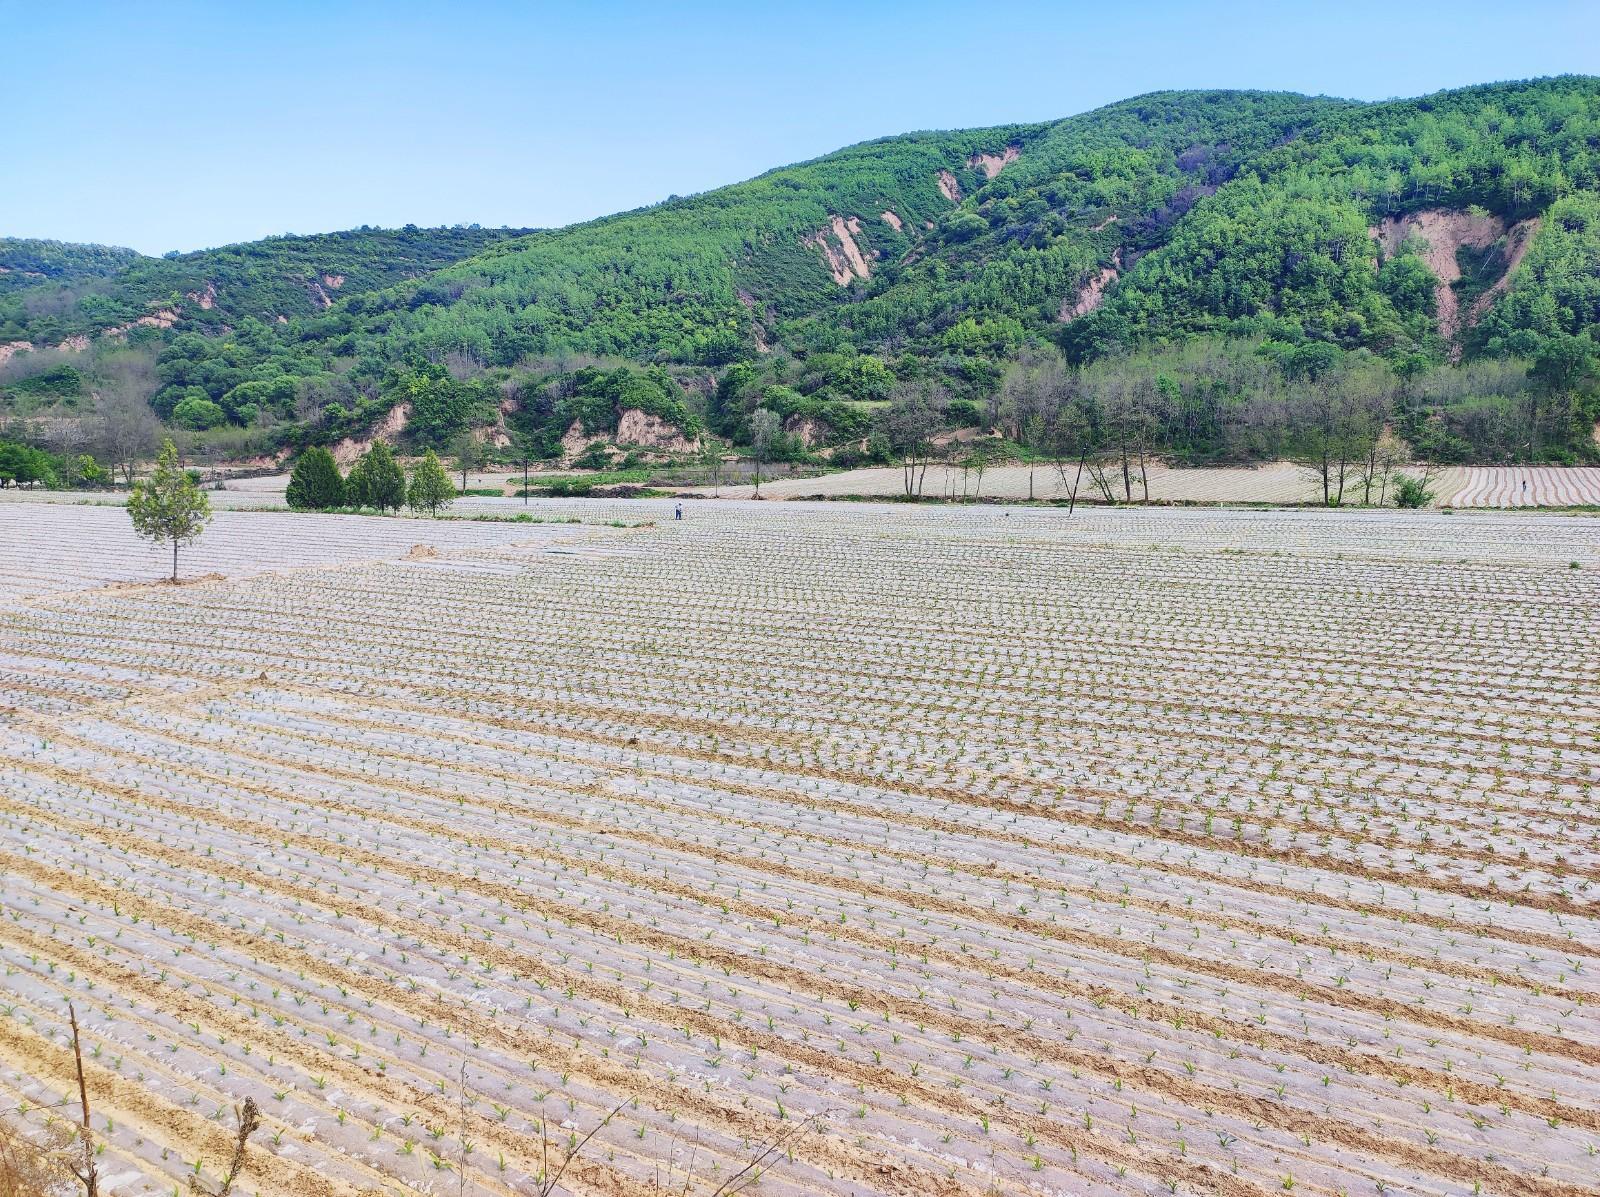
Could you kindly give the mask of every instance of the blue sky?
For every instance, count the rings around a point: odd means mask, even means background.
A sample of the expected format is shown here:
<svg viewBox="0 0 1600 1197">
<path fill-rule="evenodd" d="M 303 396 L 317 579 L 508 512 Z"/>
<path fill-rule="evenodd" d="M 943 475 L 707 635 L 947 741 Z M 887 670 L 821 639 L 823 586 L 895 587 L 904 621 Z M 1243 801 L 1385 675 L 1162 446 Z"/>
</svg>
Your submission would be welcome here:
<svg viewBox="0 0 1600 1197">
<path fill-rule="evenodd" d="M 0 0 L 0 112 L 5 113 L 5 172 L 0 178 L 0 234 L 120 243 L 151 253 L 368 224 L 558 225 L 724 184 L 864 139 L 906 131 L 1052 119 L 1162 87 L 1260 87 L 1379 99 L 1498 79 L 1600 70 L 1600 0 L 1265 3 L 1258 0 L 990 3 L 670 3 L 324 2 Z"/>
</svg>

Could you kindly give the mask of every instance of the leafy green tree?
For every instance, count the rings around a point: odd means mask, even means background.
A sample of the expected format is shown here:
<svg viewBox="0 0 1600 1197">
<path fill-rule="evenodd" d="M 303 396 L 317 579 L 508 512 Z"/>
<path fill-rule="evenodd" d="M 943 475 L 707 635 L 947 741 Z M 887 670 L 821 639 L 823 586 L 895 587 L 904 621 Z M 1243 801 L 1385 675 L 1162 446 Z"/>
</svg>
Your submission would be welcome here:
<svg viewBox="0 0 1600 1197">
<path fill-rule="evenodd" d="M 192 396 L 184 399 L 175 406 L 172 412 L 173 420 L 181 427 L 189 430 L 202 431 L 217 427 L 227 423 L 227 413 L 220 405 L 202 396 Z"/>
<path fill-rule="evenodd" d="M 148 478 L 135 482 L 128 500 L 127 509 L 137 535 L 156 544 L 171 543 L 173 564 L 171 580 L 178 581 L 178 550 L 198 540 L 211 516 L 209 500 L 189 473 L 179 467 L 175 444 L 169 439 L 164 442 L 154 470 Z"/>
<path fill-rule="evenodd" d="M 1398 311 L 1404 314 L 1421 313 L 1430 317 L 1436 315 L 1436 289 L 1438 281 L 1421 257 L 1406 252 L 1384 262 L 1379 272 L 1378 283 L 1379 289 Z"/>
<path fill-rule="evenodd" d="M 894 373 L 879 359 L 867 354 L 860 354 L 850 358 L 832 372 L 832 380 L 837 387 L 851 398 L 863 401 L 882 401 L 888 399 L 895 383 Z"/>
<path fill-rule="evenodd" d="M 286 499 L 291 509 L 319 511 L 331 510 L 344 506 L 346 501 L 345 481 L 332 454 L 325 447 L 315 446 L 302 453 L 294 468 L 286 493 Z"/>
<path fill-rule="evenodd" d="M 448 507 L 455 497 L 454 484 L 434 451 L 428 450 L 423 460 L 413 470 L 407 494 L 407 505 L 414 511 L 426 511 L 431 516 L 436 516 L 441 508 Z"/>
<path fill-rule="evenodd" d="M 352 469 L 346 481 L 346 501 L 352 505 L 374 507 L 381 513 L 398 509 L 406 504 L 407 486 L 404 472 L 387 444 L 380 440 L 373 443 Z"/>
<path fill-rule="evenodd" d="M 412 406 L 407 431 L 419 444 L 441 447 L 447 445 L 458 433 L 493 415 L 495 399 L 494 388 L 480 379 L 457 380 L 441 365 L 425 362 L 410 369 L 391 373 L 385 384 L 385 394 L 394 402 L 407 402 Z"/>
<path fill-rule="evenodd" d="M 1530 459 L 1539 460 L 1541 452 L 1541 422 L 1553 416 L 1557 434 L 1562 440 L 1569 439 L 1579 391 L 1591 383 L 1596 372 L 1597 358 L 1596 347 L 1587 332 L 1577 336 L 1556 332 L 1545 341 L 1532 365 L 1529 376 L 1537 385 L 1528 390 L 1528 451 Z M 1541 390 L 1548 399 L 1548 410 L 1542 418 L 1538 402 Z"/>
<path fill-rule="evenodd" d="M 467 491 L 468 473 L 480 468 L 486 457 L 485 446 L 472 434 L 471 430 L 462 430 L 452 441 L 452 452 L 461 476 L 460 490 L 463 495 Z"/>
<path fill-rule="evenodd" d="M 59 481 L 58 460 L 45 451 L 15 442 L 0 441 L 0 485 L 42 483 L 53 487 Z"/>
<path fill-rule="evenodd" d="M 112 480 L 110 472 L 98 463 L 91 454 L 80 454 L 73 461 L 72 468 L 77 484 L 93 488 L 108 486 Z"/>
</svg>

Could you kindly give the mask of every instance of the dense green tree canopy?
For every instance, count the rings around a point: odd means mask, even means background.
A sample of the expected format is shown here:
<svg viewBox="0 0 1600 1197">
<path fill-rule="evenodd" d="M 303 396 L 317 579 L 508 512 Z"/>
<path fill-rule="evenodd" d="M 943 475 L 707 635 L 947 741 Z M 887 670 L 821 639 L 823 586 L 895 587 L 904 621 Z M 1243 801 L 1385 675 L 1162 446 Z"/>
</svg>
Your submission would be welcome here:
<svg viewBox="0 0 1600 1197">
<path fill-rule="evenodd" d="M 715 433 L 747 442 L 756 410 L 772 410 L 789 437 L 865 453 L 885 403 L 897 385 L 938 386 L 955 423 L 984 423 L 1010 363 L 1054 343 L 1080 368 L 1197 343 L 1313 344 L 1380 356 L 1407 399 L 1449 393 L 1452 405 L 1497 412 L 1502 402 L 1522 403 L 1525 453 L 1592 456 L 1587 381 L 1568 390 L 1572 420 L 1545 428 L 1545 415 L 1503 392 L 1462 394 L 1472 362 L 1513 358 L 1526 374 L 1548 344 L 1600 324 L 1600 80 L 1578 77 L 1489 85 L 1381 104 L 1252 91 L 1158 92 L 1053 123 L 913 134 L 854 146 L 744 183 L 559 230 L 363 229 L 311 238 L 287 237 L 159 260 L 85 246 L 0 241 L 0 261 L 15 261 L 31 281 L 0 288 L 0 336 L 41 346 L 101 330 L 101 339 L 157 359 L 153 408 L 170 425 L 260 448 L 294 447 L 365 433 L 398 407 L 414 448 L 447 447 L 465 429 L 503 424 L 530 453 L 559 452 L 564 436 L 608 437 L 628 410 L 642 410 L 694 436 L 703 419 Z M 21 412 L 97 392 L 94 362 L 69 375 L 0 365 L 0 404 Z M 1441 445 L 1498 455 L 1508 441 L 1497 415 L 1453 426 Z"/>
<path fill-rule="evenodd" d="M 292 472 L 286 495 L 288 506 L 296 510 L 331 510 L 344 506 L 346 501 L 345 481 L 332 454 L 325 447 L 313 446 L 300 456 Z"/>
</svg>

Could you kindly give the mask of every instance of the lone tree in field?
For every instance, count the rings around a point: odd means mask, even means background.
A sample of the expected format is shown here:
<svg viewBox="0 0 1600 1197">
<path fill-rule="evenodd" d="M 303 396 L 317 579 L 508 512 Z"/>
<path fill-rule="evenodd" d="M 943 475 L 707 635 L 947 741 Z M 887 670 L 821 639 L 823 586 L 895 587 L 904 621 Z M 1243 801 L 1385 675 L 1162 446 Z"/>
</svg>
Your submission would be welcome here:
<svg viewBox="0 0 1600 1197">
<path fill-rule="evenodd" d="M 764 462 L 769 459 L 781 428 L 781 421 L 777 413 L 768 408 L 759 408 L 748 418 L 755 469 L 755 495 L 760 496 L 761 468 Z"/>
<path fill-rule="evenodd" d="M 286 493 L 286 501 L 291 509 L 321 511 L 343 507 L 346 501 L 346 486 L 333 455 L 325 448 L 315 445 L 302 454 L 293 471 Z"/>
<path fill-rule="evenodd" d="M 413 511 L 427 511 L 430 516 L 436 516 L 440 509 L 449 506 L 455 495 L 454 484 L 434 452 L 429 450 L 422 461 L 414 468 L 407 495 L 407 503 Z"/>
<path fill-rule="evenodd" d="M 173 559 L 172 581 L 178 581 L 178 550 L 198 540 L 211 516 L 209 500 L 191 476 L 179 467 L 175 444 L 169 438 L 164 443 L 155 468 L 150 477 L 135 483 L 129 497 L 127 508 L 137 535 L 156 544 L 171 543 Z"/>
<path fill-rule="evenodd" d="M 485 446 L 468 430 L 460 433 L 451 445 L 461 477 L 461 494 L 466 494 L 469 472 L 481 468 L 487 456 Z"/>
<path fill-rule="evenodd" d="M 352 469 L 346 481 L 346 501 L 352 505 L 374 507 L 381 513 L 398 509 L 405 505 L 407 494 L 407 485 L 404 473 L 386 442 L 376 441 Z"/>
<path fill-rule="evenodd" d="M 907 385 L 897 388 L 886 415 L 884 428 L 892 450 L 901 460 L 905 499 L 910 500 L 921 496 L 925 473 L 935 451 L 933 439 L 942 424 L 948 400 L 943 391 L 932 387 Z"/>
</svg>

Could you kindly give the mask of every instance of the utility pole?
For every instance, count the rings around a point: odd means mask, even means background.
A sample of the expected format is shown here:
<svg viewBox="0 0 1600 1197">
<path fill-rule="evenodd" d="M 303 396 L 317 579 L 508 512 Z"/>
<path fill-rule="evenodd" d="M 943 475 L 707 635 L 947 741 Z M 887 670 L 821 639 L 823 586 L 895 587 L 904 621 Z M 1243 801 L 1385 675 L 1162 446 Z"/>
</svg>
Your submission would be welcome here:
<svg viewBox="0 0 1600 1197">
<path fill-rule="evenodd" d="M 529 469 L 529 460 L 525 453 L 523 462 L 524 466 L 524 480 L 523 495 L 525 507 L 529 501 L 529 477 L 528 473 Z"/>
</svg>

